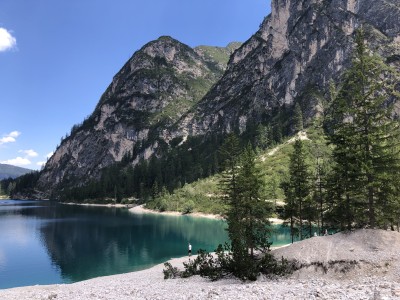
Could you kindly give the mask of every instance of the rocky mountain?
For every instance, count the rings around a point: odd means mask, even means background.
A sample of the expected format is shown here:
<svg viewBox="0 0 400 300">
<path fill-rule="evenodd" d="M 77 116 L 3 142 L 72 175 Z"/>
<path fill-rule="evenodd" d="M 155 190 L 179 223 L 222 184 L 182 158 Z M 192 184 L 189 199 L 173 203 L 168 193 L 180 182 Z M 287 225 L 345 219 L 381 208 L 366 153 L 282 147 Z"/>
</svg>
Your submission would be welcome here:
<svg viewBox="0 0 400 300">
<path fill-rule="evenodd" d="M 70 136 L 66 137 L 46 165 L 40 177 L 38 186 L 40 190 L 53 190 L 60 182 L 73 184 L 85 183 L 86 179 L 99 177 L 101 169 L 123 159 L 127 155 L 134 156 L 134 164 L 141 158 L 148 159 L 153 153 L 162 149 L 174 136 L 168 129 L 199 101 L 224 73 L 230 55 L 241 44 L 233 43 L 224 48 L 203 46 L 193 49 L 170 37 L 165 36 L 147 44 L 134 54 L 131 58 L 115 76 L 112 82 L 103 95 L 93 113 L 81 124 L 76 125 L 72 128 Z"/>
<path fill-rule="evenodd" d="M 365 31 L 370 47 L 388 59 L 391 63 L 399 65 L 400 53 L 400 0 L 379 0 L 375 1 L 363 0 L 273 0 L 271 14 L 265 18 L 258 31 L 231 56 L 227 70 L 222 78 L 197 105 L 195 110 L 185 116 L 180 124 L 181 130 L 191 135 L 200 135 L 217 130 L 230 132 L 233 128 L 239 128 L 240 132 L 244 131 L 249 120 L 253 122 L 263 120 L 269 122 L 276 116 L 277 111 L 293 107 L 295 102 L 300 102 L 305 118 L 309 120 L 313 117 L 322 113 L 326 105 L 327 93 L 331 81 L 337 83 L 350 63 L 356 29 L 362 26 Z"/>
<path fill-rule="evenodd" d="M 327 105 L 329 82 L 338 82 L 350 63 L 356 28 L 363 27 L 371 48 L 377 51 L 392 64 L 400 68 L 400 0 L 271 0 L 271 14 L 265 18 L 257 32 L 242 45 L 232 44 L 226 48 L 198 47 L 193 49 L 169 37 L 162 37 L 148 44 L 135 53 L 115 77 L 101 98 L 92 115 L 81 124 L 74 126 L 69 137 L 64 140 L 42 172 L 38 184 L 39 189 L 48 191 L 56 188 L 58 183 L 84 184 L 87 179 L 99 177 L 102 168 L 122 160 L 128 154 L 132 165 L 136 165 L 140 158 L 147 159 L 153 155 L 162 156 L 172 147 L 183 144 L 190 137 L 208 136 L 212 133 L 226 133 L 236 130 L 244 133 L 249 125 L 261 122 L 273 126 L 282 121 L 285 133 L 290 133 L 292 110 L 296 102 L 300 104 L 306 122 L 323 113 Z"/>
</svg>

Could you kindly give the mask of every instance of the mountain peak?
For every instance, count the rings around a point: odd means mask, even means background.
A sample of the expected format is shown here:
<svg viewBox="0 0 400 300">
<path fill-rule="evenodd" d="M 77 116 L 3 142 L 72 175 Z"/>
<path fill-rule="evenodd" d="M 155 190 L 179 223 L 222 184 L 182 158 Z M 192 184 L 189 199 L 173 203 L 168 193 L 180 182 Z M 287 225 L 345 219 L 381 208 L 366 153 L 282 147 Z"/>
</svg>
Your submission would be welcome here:
<svg viewBox="0 0 400 300">
<path fill-rule="evenodd" d="M 161 36 L 155 41 L 162 41 L 173 42 L 180 43 L 179 41 L 170 36 Z"/>
<path fill-rule="evenodd" d="M 157 57 L 165 59 L 168 62 L 172 62 L 175 58 L 176 55 L 179 55 L 178 60 L 182 59 L 182 55 L 186 57 L 192 56 L 193 50 L 188 45 L 184 44 L 177 40 L 169 36 L 162 36 L 157 39 L 148 43 L 138 51 L 141 52 L 153 58 Z"/>
<path fill-rule="evenodd" d="M 211 87 L 222 76 L 226 66 L 212 56 L 206 58 L 190 47 L 169 36 L 164 36 L 150 42 L 137 51 L 114 77 L 112 82 L 104 93 L 92 115 L 80 125 L 75 126 L 70 136 L 63 141 L 53 156 L 48 162 L 40 177 L 39 185 L 42 190 L 53 190 L 57 184 L 68 182 L 75 184 L 82 184 L 82 180 L 99 177 L 103 168 L 121 160 L 127 155 L 133 155 L 133 165 L 141 159 L 146 159 L 160 151 L 161 146 L 165 148 L 175 136 L 165 128 L 171 127 L 188 111 L 195 106 Z M 220 53 L 218 57 L 227 61 L 231 51 Z"/>
</svg>

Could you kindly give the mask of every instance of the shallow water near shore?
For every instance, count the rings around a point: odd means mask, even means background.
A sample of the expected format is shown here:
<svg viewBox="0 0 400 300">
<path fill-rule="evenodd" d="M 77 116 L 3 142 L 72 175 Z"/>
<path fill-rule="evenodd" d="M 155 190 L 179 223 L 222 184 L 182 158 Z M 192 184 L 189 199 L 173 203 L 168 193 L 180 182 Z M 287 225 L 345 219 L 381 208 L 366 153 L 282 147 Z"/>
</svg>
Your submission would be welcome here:
<svg viewBox="0 0 400 300">
<path fill-rule="evenodd" d="M 1 200 L 0 205 L 0 288 L 4 288 L 40 284 L 69 283 L 96 277 L 141 270 L 163 262 L 171 258 L 187 255 L 187 245 L 189 241 L 193 246 L 193 254 L 199 249 L 214 251 L 218 244 L 227 241 L 226 225 L 225 221 L 185 216 L 176 217 L 153 214 L 133 214 L 123 208 L 95 207 L 64 205 L 46 201 L 27 201 Z M 278 228 L 273 237 L 275 247 L 289 242 L 289 230 Z"/>
</svg>

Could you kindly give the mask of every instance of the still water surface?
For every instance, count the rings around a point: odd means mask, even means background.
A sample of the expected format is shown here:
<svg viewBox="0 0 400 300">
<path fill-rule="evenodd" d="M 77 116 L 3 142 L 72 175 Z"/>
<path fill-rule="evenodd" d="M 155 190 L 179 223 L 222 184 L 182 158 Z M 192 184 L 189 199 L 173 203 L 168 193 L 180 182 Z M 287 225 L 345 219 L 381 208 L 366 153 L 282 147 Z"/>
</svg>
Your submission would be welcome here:
<svg viewBox="0 0 400 300">
<path fill-rule="evenodd" d="M 79 281 L 95 277 L 141 270 L 175 257 L 186 256 L 188 241 L 192 243 L 194 254 L 199 248 L 213 251 L 219 243 L 227 242 L 226 225 L 224 221 L 186 216 L 179 217 L 151 214 L 132 214 L 127 209 L 102 207 L 72 206 L 43 201 L 28 201 L 0 200 L 0 288 L 6 288 L 29 285 L 42 284 L 67 283 Z M 273 237 L 274 245 L 289 243 L 288 230 L 279 228 Z"/>
</svg>

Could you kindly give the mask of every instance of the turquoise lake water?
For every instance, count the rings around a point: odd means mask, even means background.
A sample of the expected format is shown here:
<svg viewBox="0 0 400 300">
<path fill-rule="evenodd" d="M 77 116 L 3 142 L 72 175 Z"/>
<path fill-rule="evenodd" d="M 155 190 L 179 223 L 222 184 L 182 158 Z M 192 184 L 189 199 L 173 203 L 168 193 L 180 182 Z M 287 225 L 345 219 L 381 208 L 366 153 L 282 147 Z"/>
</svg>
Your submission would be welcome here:
<svg viewBox="0 0 400 300">
<path fill-rule="evenodd" d="M 192 245 L 194 254 L 199 249 L 214 251 L 218 244 L 227 241 L 226 225 L 224 221 L 186 216 L 169 216 L 153 214 L 134 214 L 123 208 L 95 207 L 65 205 L 44 201 L 28 201 L 0 200 L 0 288 L 5 288 L 41 284 L 69 283 L 96 277 L 141 270 L 163 262 L 171 258 L 187 255 L 187 245 L 189 241 Z M 274 246 L 290 243 L 289 229 L 276 227 L 272 239 Z"/>
</svg>

